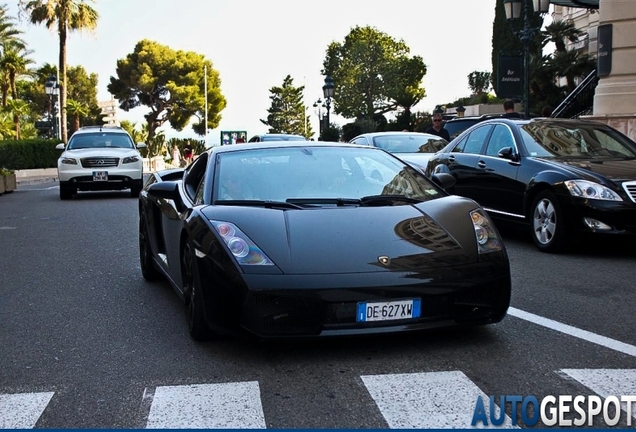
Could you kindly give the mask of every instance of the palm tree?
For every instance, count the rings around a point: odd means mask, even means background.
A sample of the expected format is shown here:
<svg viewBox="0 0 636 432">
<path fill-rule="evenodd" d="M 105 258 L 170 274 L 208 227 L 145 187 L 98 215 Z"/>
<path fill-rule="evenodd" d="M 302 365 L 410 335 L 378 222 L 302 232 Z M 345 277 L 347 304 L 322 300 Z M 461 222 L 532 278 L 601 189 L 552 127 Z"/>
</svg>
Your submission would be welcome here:
<svg viewBox="0 0 636 432">
<path fill-rule="evenodd" d="M 67 114 L 66 110 L 67 100 L 66 72 L 67 68 L 66 61 L 66 46 L 68 31 L 83 30 L 91 30 L 96 28 L 99 15 L 87 2 L 95 3 L 93 0 L 20 0 L 20 7 L 29 15 L 30 21 L 34 24 L 44 23 L 49 30 L 55 28 L 59 36 L 59 66 L 61 86 L 60 96 L 62 141 L 67 142 Z"/>
<path fill-rule="evenodd" d="M 72 128 L 71 135 L 80 128 L 80 118 L 87 116 L 90 112 L 89 107 L 85 104 L 70 98 L 67 102 L 66 108 L 68 113 L 73 119 L 73 123 Z"/>
<path fill-rule="evenodd" d="M 16 83 L 18 77 L 22 75 L 29 75 L 29 65 L 35 63 L 26 57 L 33 52 L 27 49 L 24 45 L 14 40 L 6 40 L 0 44 L 2 51 L 2 55 L 0 58 L 0 70 L 3 76 L 1 85 L 2 89 L 2 105 L 6 107 L 8 91 L 11 91 L 11 95 L 13 99 L 18 99 Z"/>
<path fill-rule="evenodd" d="M 21 118 L 27 116 L 30 112 L 30 106 L 26 102 L 19 99 L 10 99 L 7 104 L 5 108 L 9 113 L 13 115 L 14 128 L 15 132 L 15 139 L 20 141 L 21 137 L 20 124 Z"/>
<path fill-rule="evenodd" d="M 561 20 L 552 22 L 550 25 L 546 26 L 545 30 L 541 32 L 543 39 L 542 45 L 544 46 L 551 42 L 555 44 L 555 50 L 558 52 L 566 52 L 566 39 L 572 43 L 577 42 L 580 36 L 581 36 L 585 33 L 574 26 L 573 22 Z"/>
</svg>

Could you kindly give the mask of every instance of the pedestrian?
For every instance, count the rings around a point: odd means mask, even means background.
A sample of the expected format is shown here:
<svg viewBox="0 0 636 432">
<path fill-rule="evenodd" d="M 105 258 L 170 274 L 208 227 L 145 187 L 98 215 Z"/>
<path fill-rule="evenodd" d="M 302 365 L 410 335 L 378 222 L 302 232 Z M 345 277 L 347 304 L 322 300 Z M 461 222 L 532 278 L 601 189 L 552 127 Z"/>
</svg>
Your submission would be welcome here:
<svg viewBox="0 0 636 432">
<path fill-rule="evenodd" d="M 176 145 L 173 145 L 173 146 L 171 154 L 172 158 L 172 165 L 175 167 L 180 167 L 181 165 L 181 155 L 179 149 Z"/>
<path fill-rule="evenodd" d="M 502 116 L 502 117 L 507 118 L 522 118 L 522 116 L 517 112 L 515 112 L 514 107 L 514 101 L 509 99 L 504 101 L 503 106 L 505 112 Z"/>
<path fill-rule="evenodd" d="M 549 106 L 544 106 L 541 113 L 542 117 L 551 117 L 552 112 L 552 108 Z"/>
<path fill-rule="evenodd" d="M 186 144 L 184 148 L 184 158 L 186 165 L 191 163 L 192 162 L 193 154 L 192 149 L 188 141 Z"/>
<path fill-rule="evenodd" d="M 433 113 L 433 125 L 426 130 L 426 133 L 436 135 L 444 139 L 449 142 L 451 141 L 449 132 L 444 127 L 443 123 L 443 119 L 441 113 Z"/>
</svg>

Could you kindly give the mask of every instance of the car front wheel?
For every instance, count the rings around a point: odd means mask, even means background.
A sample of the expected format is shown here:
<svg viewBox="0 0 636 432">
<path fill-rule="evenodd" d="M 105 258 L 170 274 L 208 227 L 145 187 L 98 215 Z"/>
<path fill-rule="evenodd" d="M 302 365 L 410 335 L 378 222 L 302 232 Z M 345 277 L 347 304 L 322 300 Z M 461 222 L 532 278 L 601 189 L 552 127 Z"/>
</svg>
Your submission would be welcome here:
<svg viewBox="0 0 636 432">
<path fill-rule="evenodd" d="M 534 201 L 532 208 L 532 237 L 537 248 L 544 252 L 554 252 L 563 251 L 565 244 L 565 229 L 563 217 L 563 213 L 555 196 L 552 192 L 546 190 L 538 194 Z"/>
<path fill-rule="evenodd" d="M 189 334 L 194 340 L 201 341 L 209 339 L 215 335 L 208 326 L 205 320 L 203 301 L 201 297 L 200 290 L 195 273 L 195 267 L 193 251 L 188 241 L 186 241 L 183 248 L 182 255 L 182 265 L 181 269 L 182 275 L 183 291 L 185 296 L 186 318 Z"/>
<path fill-rule="evenodd" d="M 139 242 L 140 264 L 142 275 L 146 280 L 151 281 L 157 280 L 160 276 L 160 274 L 154 266 L 152 258 L 152 252 L 150 244 L 149 234 L 147 221 L 144 213 L 140 213 L 139 224 Z"/>
</svg>

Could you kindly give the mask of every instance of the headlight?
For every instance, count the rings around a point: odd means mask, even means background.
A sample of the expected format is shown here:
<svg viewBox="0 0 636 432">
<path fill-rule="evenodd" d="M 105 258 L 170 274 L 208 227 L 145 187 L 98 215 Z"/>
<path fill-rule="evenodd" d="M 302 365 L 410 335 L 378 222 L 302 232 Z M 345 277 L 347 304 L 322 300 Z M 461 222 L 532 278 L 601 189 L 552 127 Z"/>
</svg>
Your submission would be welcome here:
<svg viewBox="0 0 636 432">
<path fill-rule="evenodd" d="M 63 157 L 65 158 L 61 158 L 60 161 L 62 164 L 77 165 L 78 163 L 77 159 L 69 158 Z"/>
<path fill-rule="evenodd" d="M 488 252 L 498 251 L 502 249 L 501 241 L 498 237 L 497 233 L 492 224 L 492 223 L 482 210 L 475 210 L 469 213 L 473 224 L 477 241 L 479 254 L 490 253 Z"/>
<path fill-rule="evenodd" d="M 569 180 L 564 182 L 572 196 L 584 198 L 602 200 L 619 201 L 623 201 L 620 196 L 610 189 L 597 183 L 584 180 Z"/>
<path fill-rule="evenodd" d="M 131 163 L 139 161 L 139 157 L 137 156 L 128 156 L 130 157 L 126 157 L 122 160 L 122 164 L 124 164 Z"/>
<path fill-rule="evenodd" d="M 240 265 L 274 265 L 272 261 L 266 256 L 264 252 L 249 239 L 240 229 L 230 222 L 215 221 L 211 220 L 210 222 L 221 237 L 228 248 Z"/>
</svg>

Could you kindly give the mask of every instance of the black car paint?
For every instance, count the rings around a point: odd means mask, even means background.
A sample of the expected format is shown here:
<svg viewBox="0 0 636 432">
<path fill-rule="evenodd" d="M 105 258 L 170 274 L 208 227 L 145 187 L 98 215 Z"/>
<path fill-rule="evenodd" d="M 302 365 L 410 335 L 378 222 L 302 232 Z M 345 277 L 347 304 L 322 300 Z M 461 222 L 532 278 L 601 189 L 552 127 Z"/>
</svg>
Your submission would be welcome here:
<svg viewBox="0 0 636 432">
<path fill-rule="evenodd" d="M 205 153 L 204 203 L 195 203 L 186 186 L 197 167 L 153 174 L 140 195 L 140 217 L 147 218 L 155 266 L 164 274 L 180 297 L 187 301 L 181 282 L 181 252 L 186 241 L 204 254 L 195 258 L 196 273 L 202 292 L 207 323 L 219 333 L 244 330 L 259 337 L 305 337 L 424 329 L 453 324 L 486 324 L 500 321 L 505 316 L 510 300 L 510 267 L 505 249 L 483 255 L 477 253 L 474 228 L 468 214 L 477 207 L 473 201 L 461 197 L 449 196 L 419 204 L 381 207 L 352 207 L 287 210 L 257 207 L 211 205 L 215 163 L 215 150 Z M 422 318 L 407 322 L 356 323 L 350 312 L 359 301 L 384 301 L 405 298 L 423 298 Z M 211 225 L 210 220 L 232 221 L 274 261 L 275 266 L 239 266 Z M 434 233 L 425 237 L 409 229 L 413 221 L 426 225 Z M 378 255 L 391 257 L 387 264 L 379 264 Z M 261 306 L 270 311 L 265 315 Z"/>
<path fill-rule="evenodd" d="M 517 223 L 526 226 L 530 224 L 532 205 L 535 198 L 541 191 L 548 190 L 554 193 L 563 209 L 567 230 L 572 237 L 599 234 L 586 226 L 582 220 L 585 215 L 611 224 L 615 229 L 603 232 L 610 235 L 615 234 L 636 236 L 636 204 L 620 185 L 620 181 L 636 181 L 636 158 L 603 158 L 559 157 L 550 158 L 530 156 L 526 150 L 517 125 L 528 124 L 528 120 L 515 121 L 503 119 L 483 120 L 465 131 L 448 146 L 430 159 L 425 171 L 427 176 L 440 171 L 450 173 L 458 180 L 450 192 L 473 199 L 485 208 L 496 221 Z M 477 128 L 504 123 L 512 130 L 518 152 L 514 157 L 488 156 L 481 154 L 452 153 L 452 149 Z M 563 182 L 576 179 L 584 179 L 603 185 L 614 191 L 622 198 L 623 202 L 592 200 L 572 196 Z M 480 149 L 482 154 L 492 133 L 492 128 Z M 554 119 L 536 119 L 531 121 L 559 121 Z"/>
</svg>

